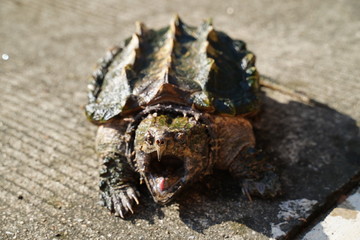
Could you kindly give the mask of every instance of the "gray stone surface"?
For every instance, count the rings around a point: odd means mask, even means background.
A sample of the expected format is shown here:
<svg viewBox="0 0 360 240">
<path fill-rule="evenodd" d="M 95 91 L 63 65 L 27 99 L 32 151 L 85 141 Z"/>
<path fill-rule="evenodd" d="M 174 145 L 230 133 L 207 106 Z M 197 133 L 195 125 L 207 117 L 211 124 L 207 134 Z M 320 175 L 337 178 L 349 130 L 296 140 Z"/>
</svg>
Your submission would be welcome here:
<svg viewBox="0 0 360 240">
<path fill-rule="evenodd" d="M 3 0 L 0 4 L 0 181 L 0 239 L 165 239 L 169 238 L 178 239 L 264 239 L 287 236 L 291 238 L 305 225 L 330 206 L 340 194 L 357 184 L 356 179 L 360 172 L 359 132 L 357 123 L 360 119 L 359 103 L 360 47 L 360 7 L 358 1 L 244 1 L 157 1 L 64 1 L 42 0 L 15 1 Z M 158 206 L 145 194 L 137 215 L 125 221 L 112 216 L 97 204 L 98 164 L 92 147 L 96 128 L 86 121 L 82 108 L 86 101 L 86 83 L 95 62 L 103 54 L 105 49 L 131 34 L 136 20 L 142 20 L 152 27 L 164 26 L 177 11 L 186 23 L 198 25 L 203 18 L 213 17 L 216 28 L 227 32 L 233 37 L 245 40 L 258 57 L 258 67 L 261 73 L 285 86 L 305 93 L 318 101 L 313 101 L 278 86 L 264 88 L 264 111 L 255 122 L 257 141 L 270 155 L 279 168 L 284 186 L 284 195 L 274 200 L 247 201 L 224 173 L 218 173 L 209 180 L 209 184 L 198 184 L 175 203 L 164 207 Z"/>
<path fill-rule="evenodd" d="M 360 235 L 360 188 L 359 188 L 349 196 L 335 208 L 334 208 L 326 218 L 321 221 L 306 234 L 302 239 L 305 240 L 310 240 L 314 239 L 319 240 L 335 240 L 339 239 L 354 240 L 358 240 Z"/>
</svg>

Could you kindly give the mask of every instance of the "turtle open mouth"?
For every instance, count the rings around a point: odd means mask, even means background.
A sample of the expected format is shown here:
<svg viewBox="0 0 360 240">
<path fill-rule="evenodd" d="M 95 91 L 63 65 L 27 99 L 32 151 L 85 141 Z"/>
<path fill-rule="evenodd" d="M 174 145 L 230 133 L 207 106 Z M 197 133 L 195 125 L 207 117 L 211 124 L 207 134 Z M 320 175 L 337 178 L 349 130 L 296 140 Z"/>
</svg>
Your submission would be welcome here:
<svg viewBox="0 0 360 240">
<path fill-rule="evenodd" d="M 160 162 L 155 152 L 151 154 L 151 159 L 148 170 L 145 175 L 146 182 L 156 201 L 164 204 L 171 200 L 173 196 L 182 187 L 185 182 L 185 164 L 184 160 L 176 156 L 170 155 L 165 155 L 161 157 Z"/>
</svg>

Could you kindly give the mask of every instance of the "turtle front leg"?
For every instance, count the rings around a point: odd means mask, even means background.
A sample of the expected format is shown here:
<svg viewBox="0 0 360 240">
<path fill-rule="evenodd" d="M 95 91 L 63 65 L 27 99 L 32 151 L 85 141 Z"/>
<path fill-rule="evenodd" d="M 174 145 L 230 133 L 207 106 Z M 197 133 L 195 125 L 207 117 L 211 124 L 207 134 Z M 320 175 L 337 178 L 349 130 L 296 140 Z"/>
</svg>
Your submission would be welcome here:
<svg viewBox="0 0 360 240">
<path fill-rule="evenodd" d="M 250 200 L 252 200 L 251 196 L 256 196 L 264 198 L 269 198 L 274 197 L 281 194 L 281 186 L 279 176 L 275 172 L 274 167 L 270 165 L 267 161 L 266 157 L 261 151 L 257 150 L 253 147 L 247 147 L 242 150 L 237 158 L 230 166 L 229 170 L 233 177 L 240 180 L 242 191 Z"/>
<path fill-rule="evenodd" d="M 125 155 L 126 149 L 126 136 L 125 132 L 130 120 L 122 120 L 120 121 L 113 121 L 100 126 L 98 129 L 96 140 L 96 150 L 100 159 L 101 165 L 100 178 L 101 176 L 100 184 L 101 198 L 104 206 L 106 206 L 110 211 L 123 218 L 128 213 L 133 213 L 135 206 L 139 203 L 138 199 L 139 193 L 136 188 L 138 180 L 138 176 L 130 165 Z"/>
<path fill-rule="evenodd" d="M 100 184 L 101 198 L 103 205 L 107 207 L 110 211 L 123 218 L 128 212 L 134 213 L 134 208 L 135 204 L 139 204 L 138 198 L 140 195 L 135 186 L 136 180 L 134 173 L 127 162 L 126 158 L 120 155 L 116 154 L 108 154 L 102 158 L 103 167 L 100 172 L 100 178 L 101 176 Z"/>
</svg>

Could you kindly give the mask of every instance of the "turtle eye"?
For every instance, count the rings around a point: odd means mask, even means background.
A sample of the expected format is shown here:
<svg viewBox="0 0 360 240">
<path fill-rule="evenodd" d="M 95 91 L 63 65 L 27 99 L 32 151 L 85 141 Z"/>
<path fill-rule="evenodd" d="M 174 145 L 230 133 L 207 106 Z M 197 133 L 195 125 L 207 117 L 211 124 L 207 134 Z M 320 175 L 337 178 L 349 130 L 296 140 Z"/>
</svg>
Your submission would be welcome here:
<svg viewBox="0 0 360 240">
<path fill-rule="evenodd" d="M 183 142 L 184 142 L 185 138 L 185 134 L 181 132 L 177 133 L 176 133 L 175 137 L 176 141 Z"/>
<path fill-rule="evenodd" d="M 145 140 L 149 145 L 153 145 L 154 141 L 154 136 L 149 132 L 147 132 L 145 136 Z"/>
</svg>

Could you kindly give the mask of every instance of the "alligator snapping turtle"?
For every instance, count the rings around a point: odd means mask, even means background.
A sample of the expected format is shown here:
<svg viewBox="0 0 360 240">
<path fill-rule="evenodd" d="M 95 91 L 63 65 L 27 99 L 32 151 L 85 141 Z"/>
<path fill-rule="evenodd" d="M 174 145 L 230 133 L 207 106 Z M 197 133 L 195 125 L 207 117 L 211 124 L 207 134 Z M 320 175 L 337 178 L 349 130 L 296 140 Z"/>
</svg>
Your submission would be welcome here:
<svg viewBox="0 0 360 240">
<path fill-rule="evenodd" d="M 159 30 L 148 29 L 141 23 L 137 23 L 137 32 L 120 46 L 110 50 L 104 58 L 100 60 L 98 69 L 94 72 L 92 81 L 89 86 L 88 103 L 85 108 L 86 114 L 93 123 L 99 125 L 96 142 L 96 148 L 102 163 L 100 189 L 103 204 L 112 212 L 122 217 L 127 213 L 133 212 L 134 205 L 139 204 L 136 186 L 144 180 L 155 202 L 166 204 L 191 183 L 212 172 L 214 168 L 226 170 L 241 184 L 243 192 L 247 195 L 274 196 L 279 192 L 279 180 L 262 156 L 255 148 L 255 139 L 251 124 L 246 118 L 258 112 L 260 103 L 259 98 L 259 78 L 255 66 L 255 56 L 247 50 L 244 41 L 234 40 L 224 33 L 214 29 L 210 21 L 206 21 L 198 28 L 186 25 L 176 16 L 168 26 Z"/>
</svg>

